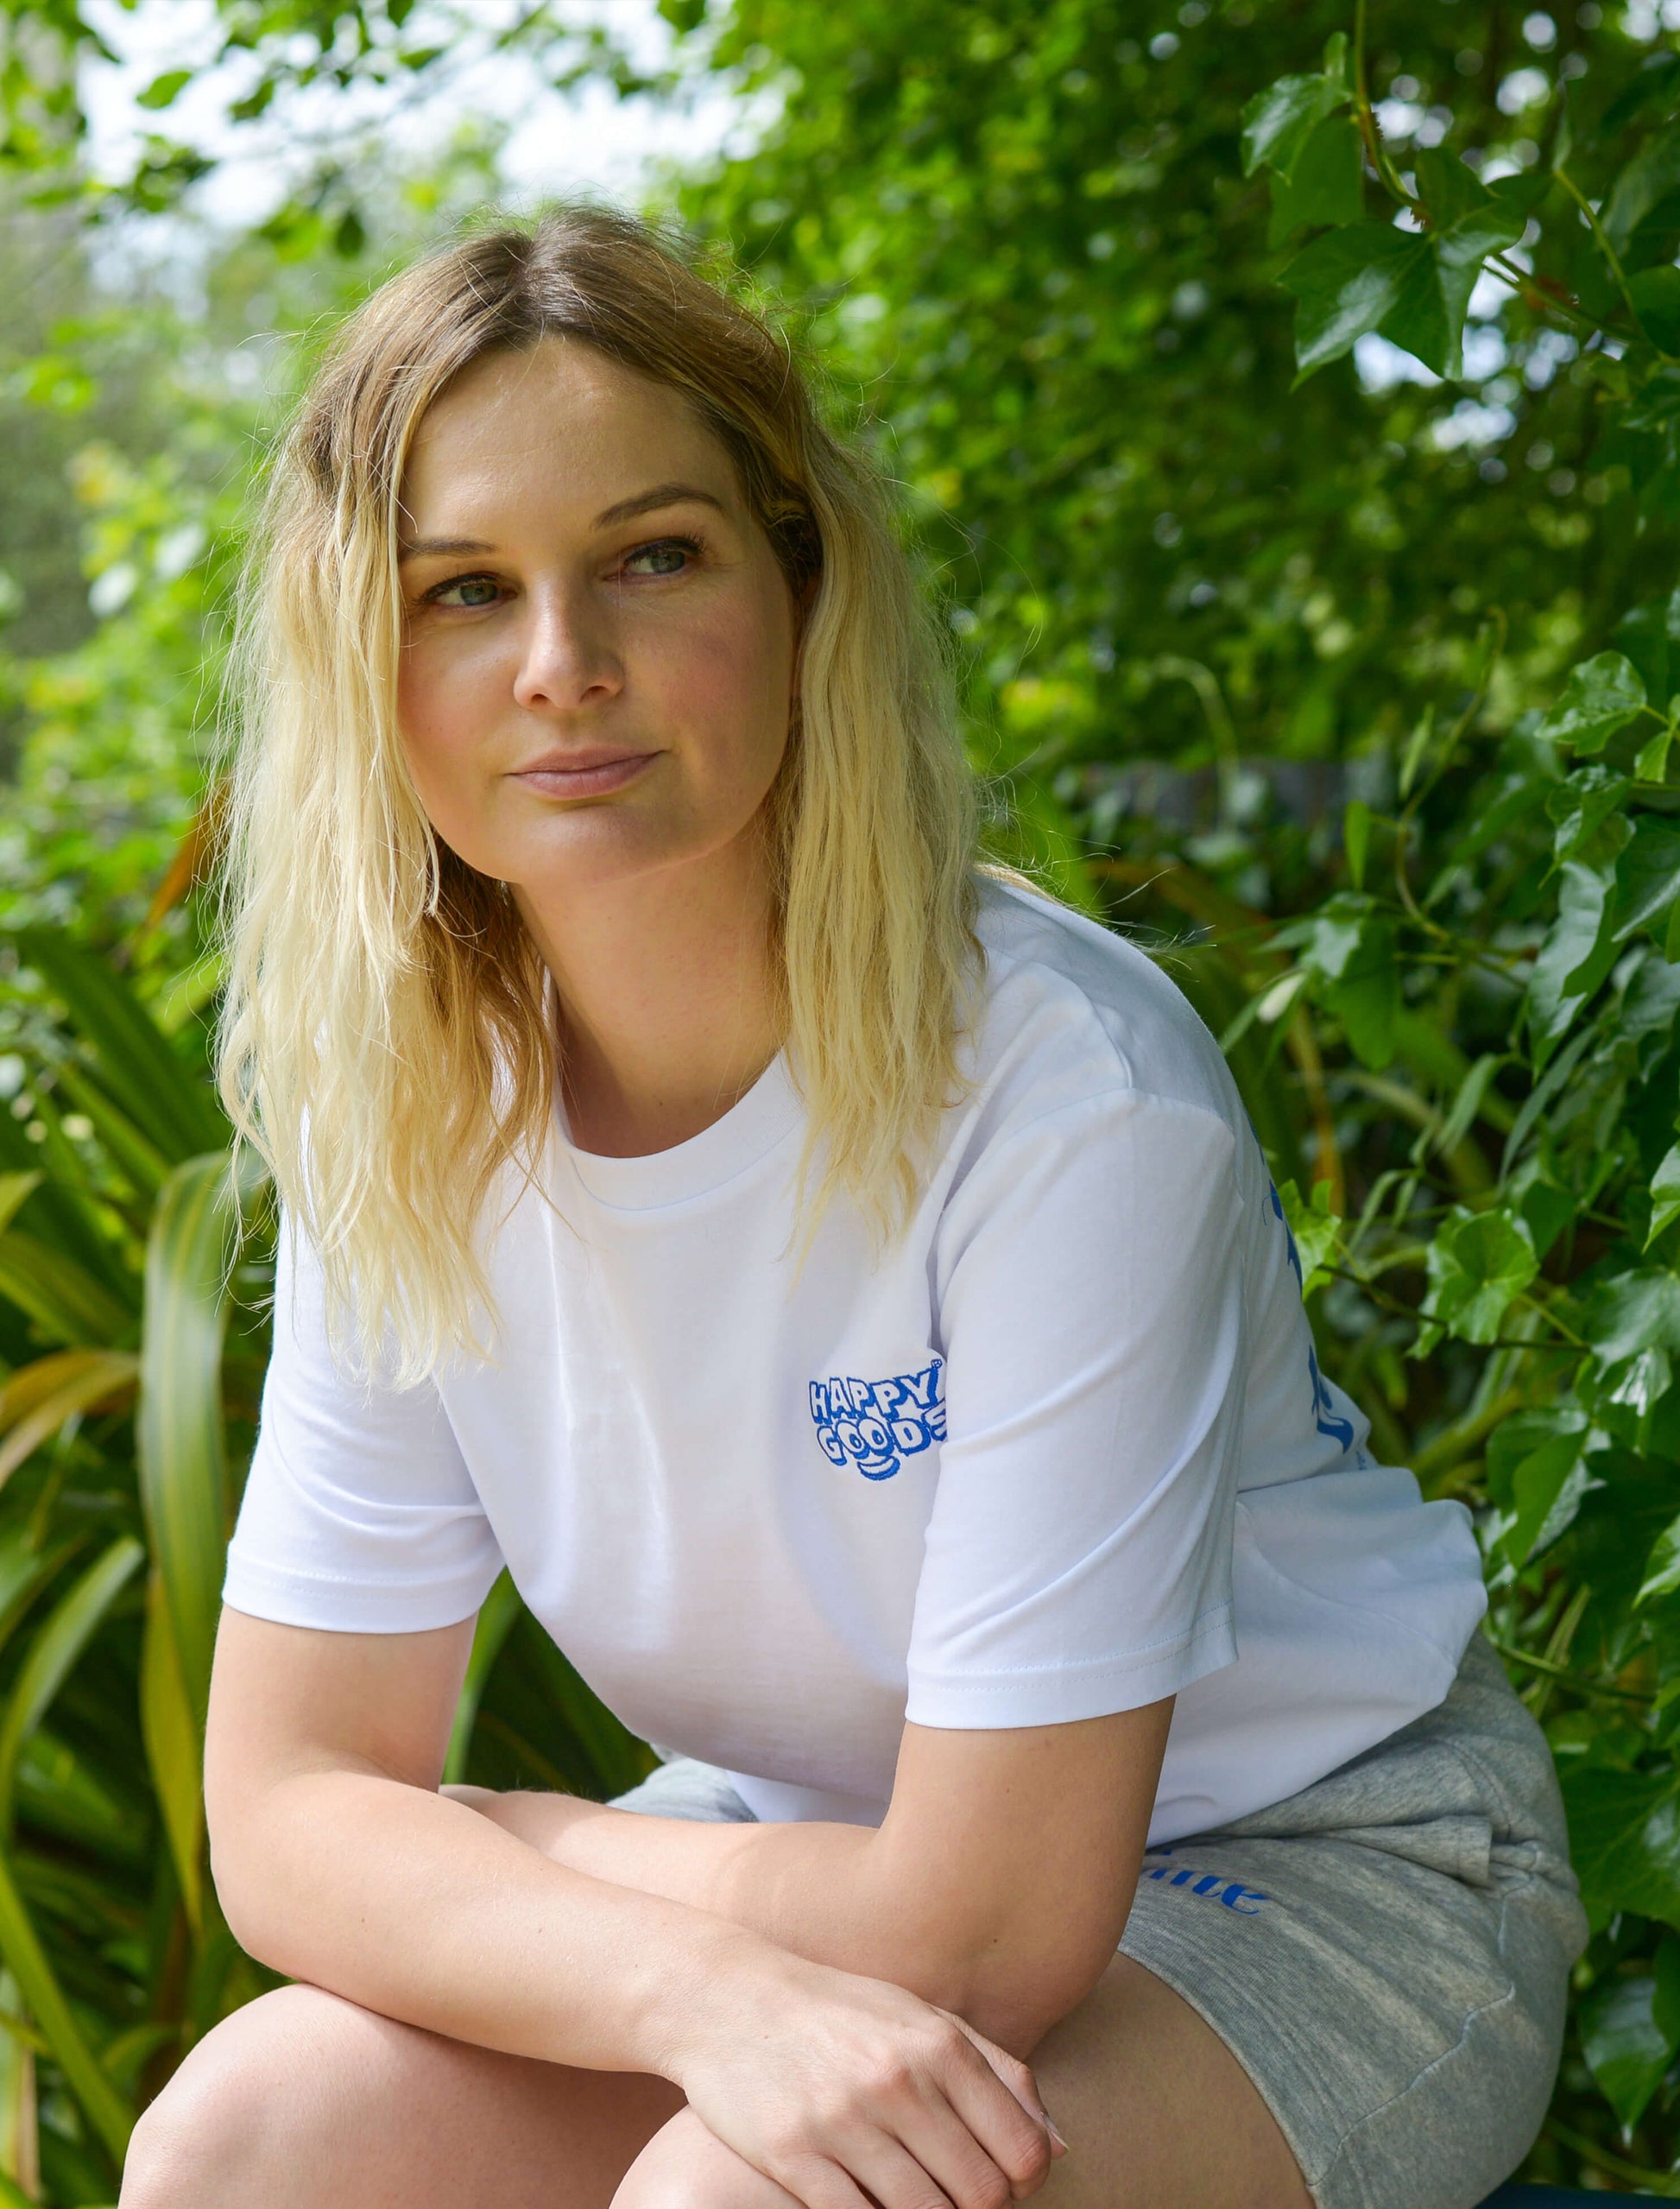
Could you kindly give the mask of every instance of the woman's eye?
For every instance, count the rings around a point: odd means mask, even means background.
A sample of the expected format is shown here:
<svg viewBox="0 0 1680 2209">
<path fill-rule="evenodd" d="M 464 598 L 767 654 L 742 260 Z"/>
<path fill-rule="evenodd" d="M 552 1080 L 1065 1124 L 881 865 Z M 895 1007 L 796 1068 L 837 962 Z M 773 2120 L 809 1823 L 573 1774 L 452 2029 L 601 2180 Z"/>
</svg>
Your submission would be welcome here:
<svg viewBox="0 0 1680 2209">
<path fill-rule="evenodd" d="M 494 604 L 498 597 L 500 587 L 494 579 L 486 575 L 472 575 L 452 579 L 426 595 L 433 604 L 469 610 L 478 610 Z"/>
<path fill-rule="evenodd" d="M 625 568 L 639 573 L 664 576 L 680 573 L 700 548 L 696 541 L 684 539 L 672 539 L 641 547 L 628 554 L 624 562 Z"/>
</svg>

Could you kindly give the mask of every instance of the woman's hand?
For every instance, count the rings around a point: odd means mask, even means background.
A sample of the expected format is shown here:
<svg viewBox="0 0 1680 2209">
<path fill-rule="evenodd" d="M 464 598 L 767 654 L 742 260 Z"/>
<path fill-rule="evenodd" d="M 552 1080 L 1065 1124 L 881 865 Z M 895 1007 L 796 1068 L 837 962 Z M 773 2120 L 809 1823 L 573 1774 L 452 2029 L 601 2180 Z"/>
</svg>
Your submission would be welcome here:
<svg viewBox="0 0 1680 2209">
<path fill-rule="evenodd" d="M 1063 2146 L 1050 2130 L 1031 2070 L 955 2016 L 887 1982 L 840 1972 L 777 1951 L 756 1950 L 746 1969 L 698 1991 L 692 2027 L 667 2073 L 686 2094 L 690 2108 L 718 2140 L 810 2209 L 995 2209 L 1036 2192 Z"/>
</svg>

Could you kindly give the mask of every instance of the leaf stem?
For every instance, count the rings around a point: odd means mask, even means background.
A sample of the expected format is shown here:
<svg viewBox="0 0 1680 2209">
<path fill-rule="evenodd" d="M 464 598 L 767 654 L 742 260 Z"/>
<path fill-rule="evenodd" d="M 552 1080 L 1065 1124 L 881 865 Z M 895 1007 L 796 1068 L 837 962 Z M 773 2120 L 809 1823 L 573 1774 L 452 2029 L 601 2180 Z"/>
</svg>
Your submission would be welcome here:
<svg viewBox="0 0 1680 2209">
<path fill-rule="evenodd" d="M 1588 199 L 1583 194 L 1561 164 L 1553 173 L 1582 212 L 1614 279 L 1636 334 L 1650 339 L 1633 301 L 1625 269 Z M 1664 361 L 1675 358 L 1652 339 L 1649 339 Z"/>
<path fill-rule="evenodd" d="M 1642 2192 L 1661 2198 L 1680 2197 L 1680 2181 L 1667 2174 L 1634 2164 L 1607 2151 L 1582 2134 L 1553 2117 L 1547 2118 L 1546 2132 L 1608 2175 L 1636 2182 Z"/>
<path fill-rule="evenodd" d="M 1608 1698 L 1647 1706 L 1656 1699 L 1652 1693 L 1589 1680 L 1564 1666 L 1513 1644 L 1489 1632 L 1488 1638 L 1501 1655 L 1509 1661 L 1535 1671 L 1580 1693 Z"/>
<path fill-rule="evenodd" d="M 1356 123 L 1371 163 L 1383 186 L 1398 204 L 1412 209 L 1419 205 L 1414 194 L 1408 193 L 1386 149 L 1368 95 L 1365 54 L 1367 0 L 1355 0 L 1354 36 L 1354 103 Z"/>
</svg>

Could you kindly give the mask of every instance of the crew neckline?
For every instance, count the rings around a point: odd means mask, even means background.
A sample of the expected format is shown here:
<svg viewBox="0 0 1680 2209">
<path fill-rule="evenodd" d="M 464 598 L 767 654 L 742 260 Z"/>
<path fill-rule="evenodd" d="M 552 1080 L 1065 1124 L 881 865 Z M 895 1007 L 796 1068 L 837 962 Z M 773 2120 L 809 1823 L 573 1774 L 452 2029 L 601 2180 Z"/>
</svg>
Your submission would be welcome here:
<svg viewBox="0 0 1680 2209">
<path fill-rule="evenodd" d="M 586 1193 L 616 1210 L 647 1210 L 677 1203 L 717 1189 L 769 1155 L 800 1123 L 803 1108 L 783 1051 L 778 1053 L 749 1089 L 720 1117 L 687 1140 L 657 1152 L 619 1157 L 581 1149 L 573 1141 L 557 1083 L 552 1123 L 554 1145 Z"/>
</svg>

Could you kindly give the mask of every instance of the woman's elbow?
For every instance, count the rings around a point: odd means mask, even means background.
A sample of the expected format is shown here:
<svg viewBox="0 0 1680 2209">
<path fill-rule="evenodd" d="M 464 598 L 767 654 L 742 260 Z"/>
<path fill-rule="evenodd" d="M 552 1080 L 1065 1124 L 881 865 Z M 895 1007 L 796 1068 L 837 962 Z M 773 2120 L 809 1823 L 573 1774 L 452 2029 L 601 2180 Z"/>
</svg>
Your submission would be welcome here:
<svg viewBox="0 0 1680 2209">
<path fill-rule="evenodd" d="M 995 1946 L 963 1977 L 955 2001 L 933 1997 L 1007 2052 L 1024 2061 L 1054 2026 L 1077 2008 L 1093 1989 L 1111 1959 L 1107 1950 L 1058 1957 L 1045 1941 L 1027 1941 L 1014 1946 Z"/>
<path fill-rule="evenodd" d="M 210 1872 L 221 1914 L 238 1946 L 256 1961 L 272 1969 L 284 1969 L 273 1954 L 276 1930 L 270 1879 L 265 1880 L 261 1860 L 252 1861 L 254 1852 L 244 1837 L 233 1838 L 212 1827 L 209 1850 Z"/>
<path fill-rule="evenodd" d="M 212 1793 L 206 1801 L 209 1870 L 221 1914 L 238 1946 L 257 1963 L 292 1977 L 297 1974 L 298 1962 L 291 1934 L 295 1915 L 288 1906 L 288 1894 L 300 1884 L 295 1875 L 288 1877 L 285 1842 L 286 1805 L 268 1790 L 260 1813 L 252 1804 L 234 1805 Z"/>
</svg>

